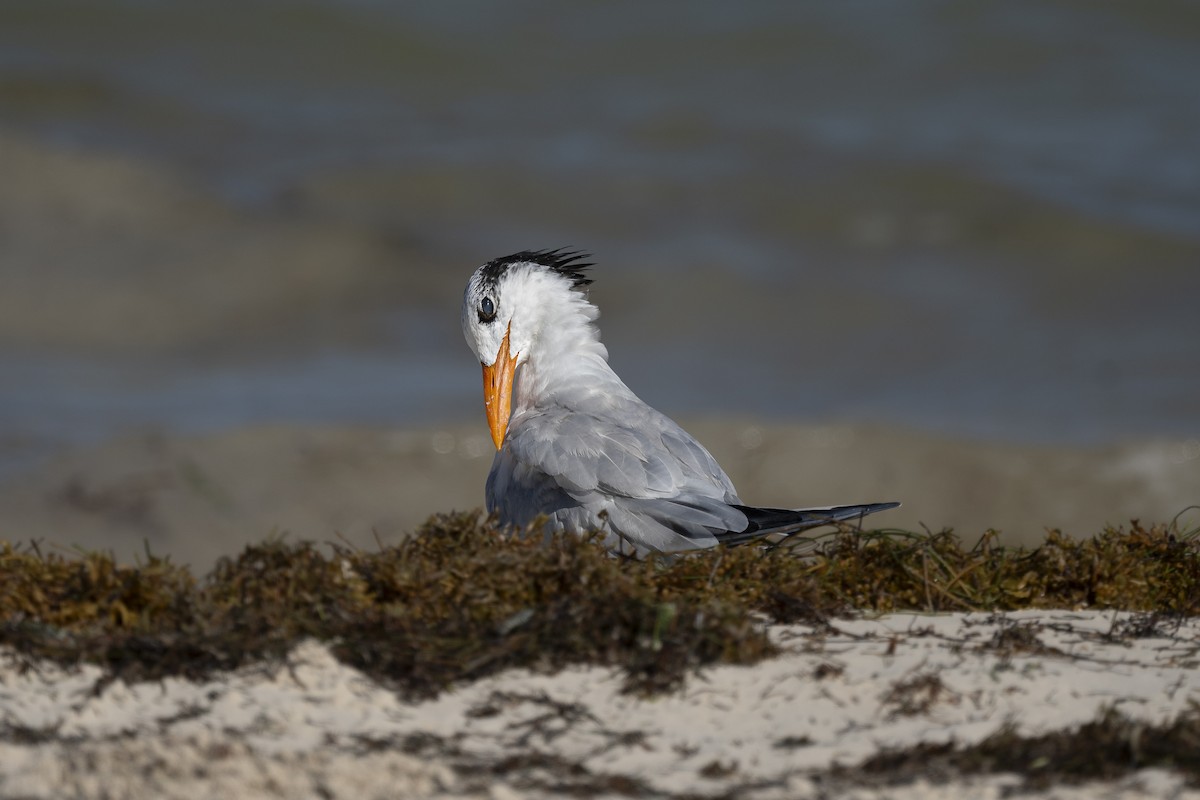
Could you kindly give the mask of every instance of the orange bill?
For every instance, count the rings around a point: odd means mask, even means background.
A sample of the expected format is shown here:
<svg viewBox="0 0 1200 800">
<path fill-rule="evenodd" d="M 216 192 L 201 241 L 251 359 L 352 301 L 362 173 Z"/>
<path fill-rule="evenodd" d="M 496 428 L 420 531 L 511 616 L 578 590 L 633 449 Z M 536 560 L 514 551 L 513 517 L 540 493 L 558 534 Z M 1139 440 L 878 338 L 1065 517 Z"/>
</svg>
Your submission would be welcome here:
<svg viewBox="0 0 1200 800">
<path fill-rule="evenodd" d="M 486 413 L 491 434 L 495 446 L 499 450 L 505 436 L 511 412 L 511 396 L 513 380 L 516 364 L 516 357 L 510 357 L 509 335 L 512 331 L 510 326 L 503 339 L 495 361 L 492 365 L 483 365 L 483 377 Z"/>
</svg>

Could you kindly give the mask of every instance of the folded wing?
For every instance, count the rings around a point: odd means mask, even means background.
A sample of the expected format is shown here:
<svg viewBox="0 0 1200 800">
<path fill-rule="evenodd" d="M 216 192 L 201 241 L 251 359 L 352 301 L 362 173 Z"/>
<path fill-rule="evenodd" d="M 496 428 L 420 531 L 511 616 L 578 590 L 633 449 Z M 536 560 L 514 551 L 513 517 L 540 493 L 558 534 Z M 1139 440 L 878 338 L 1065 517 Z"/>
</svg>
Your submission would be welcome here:
<svg viewBox="0 0 1200 800">
<path fill-rule="evenodd" d="M 562 530 L 603 530 L 643 551 L 675 552 L 723 544 L 736 545 L 769 535 L 786 535 L 827 524 L 855 519 L 896 506 L 898 502 L 795 510 L 758 508 L 742 505 L 729 478 L 705 449 L 670 419 L 637 401 L 599 414 L 561 408 L 529 410 L 514 419 L 488 480 L 488 507 L 510 523 L 524 526 L 543 513 Z"/>
</svg>

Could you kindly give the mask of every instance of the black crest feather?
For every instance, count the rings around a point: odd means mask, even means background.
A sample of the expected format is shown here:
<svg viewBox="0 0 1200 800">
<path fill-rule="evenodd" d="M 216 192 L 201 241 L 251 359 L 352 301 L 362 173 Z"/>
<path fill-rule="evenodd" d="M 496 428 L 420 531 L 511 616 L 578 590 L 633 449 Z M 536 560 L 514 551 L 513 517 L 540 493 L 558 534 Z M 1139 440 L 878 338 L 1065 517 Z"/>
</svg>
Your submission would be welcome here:
<svg viewBox="0 0 1200 800">
<path fill-rule="evenodd" d="M 594 264 L 586 261 L 591 255 L 583 251 L 566 248 L 558 248 L 535 251 L 531 250 L 522 251 L 490 261 L 485 265 L 482 274 L 483 280 L 494 286 L 511 265 L 519 263 L 533 263 L 555 272 L 571 280 L 573 288 L 582 288 L 594 282 L 582 272 Z"/>
</svg>

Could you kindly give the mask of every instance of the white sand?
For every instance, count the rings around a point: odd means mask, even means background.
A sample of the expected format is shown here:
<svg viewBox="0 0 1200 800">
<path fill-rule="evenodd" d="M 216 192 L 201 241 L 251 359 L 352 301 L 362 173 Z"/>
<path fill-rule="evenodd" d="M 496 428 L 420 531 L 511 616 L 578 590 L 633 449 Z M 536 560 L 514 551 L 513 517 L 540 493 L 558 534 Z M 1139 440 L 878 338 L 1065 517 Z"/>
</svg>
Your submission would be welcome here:
<svg viewBox="0 0 1200 800">
<path fill-rule="evenodd" d="M 310 642 L 296 649 L 285 669 L 250 668 L 200 684 L 179 680 L 95 688 L 103 672 L 94 666 L 68 672 L 46 664 L 25 673 L 8 664 L 0 670 L 0 793 L 6 797 L 328 797 L 553 796 L 561 782 L 585 782 L 596 776 L 623 776 L 659 792 L 714 795 L 747 785 L 746 797 L 827 797 L 820 775 L 835 764 L 851 766 L 884 748 L 906 747 L 922 742 L 977 742 L 1008 721 L 1026 735 L 1059 730 L 1092 720 L 1107 706 L 1147 722 L 1165 722 L 1187 708 L 1200 691 L 1200 620 L 1191 620 L 1166 637 L 1113 642 L 1102 636 L 1125 614 L 1055 612 L 1006 615 L 894 616 L 836 623 L 837 633 L 824 636 L 802 626 L 777 626 L 772 631 L 790 652 L 752 668 L 724 667 L 707 670 L 676 694 L 648 700 L 621 695 L 621 675 L 602 668 L 574 668 L 550 676 L 515 670 L 450 691 L 433 701 L 410 705 Z M 1038 797 L 1200 797 L 1167 772 L 1152 769 L 1111 784 L 1057 788 Z M 984 776 L 939 786 L 923 783 L 888 789 L 842 786 L 843 797 L 995 797 L 1021 783 L 1015 776 Z M 983 648 L 1001 626 L 1041 622 L 1039 641 L 1053 652 L 1014 654 Z M 581 767 L 572 777 L 531 766 L 485 771 L 506 758 L 544 754 Z M 941 678 L 941 691 L 912 692 L 907 714 L 894 687 L 930 674 Z M 44 734 L 32 744 L 17 734 Z"/>
</svg>

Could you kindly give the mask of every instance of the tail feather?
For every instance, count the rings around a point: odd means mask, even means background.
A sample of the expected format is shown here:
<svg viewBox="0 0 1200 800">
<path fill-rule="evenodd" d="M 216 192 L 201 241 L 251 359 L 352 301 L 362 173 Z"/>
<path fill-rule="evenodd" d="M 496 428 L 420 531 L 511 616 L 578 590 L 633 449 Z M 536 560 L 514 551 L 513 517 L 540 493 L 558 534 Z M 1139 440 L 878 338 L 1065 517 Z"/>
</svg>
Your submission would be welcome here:
<svg viewBox="0 0 1200 800">
<path fill-rule="evenodd" d="M 899 501 L 867 504 L 791 510 L 742 506 L 733 506 L 746 515 L 749 523 L 745 530 L 720 532 L 716 534 L 718 541 L 727 545 L 739 544 L 770 535 L 791 535 L 804 530 L 834 523 L 858 519 L 870 514 L 900 506 Z"/>
</svg>

